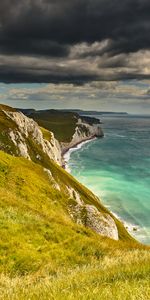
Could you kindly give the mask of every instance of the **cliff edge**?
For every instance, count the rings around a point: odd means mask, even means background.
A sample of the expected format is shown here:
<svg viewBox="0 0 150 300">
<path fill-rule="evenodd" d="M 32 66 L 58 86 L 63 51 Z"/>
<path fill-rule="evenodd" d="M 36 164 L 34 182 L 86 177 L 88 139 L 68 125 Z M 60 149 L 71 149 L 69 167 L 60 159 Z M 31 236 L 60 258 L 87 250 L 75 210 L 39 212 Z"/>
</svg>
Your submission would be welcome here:
<svg viewBox="0 0 150 300">
<path fill-rule="evenodd" d="M 62 152 L 63 154 L 71 148 L 74 147 L 80 143 L 94 138 L 95 137 L 100 138 L 104 136 L 104 134 L 102 130 L 98 121 L 96 122 L 90 123 L 90 124 L 82 118 L 78 117 L 75 129 L 75 131 L 70 142 L 61 142 Z M 97 120 L 96 118 L 95 120 Z M 92 121 L 92 118 L 91 119 Z"/>
<path fill-rule="evenodd" d="M 0 109 L 0 149 L 14 156 L 23 157 L 40 165 L 44 168 L 44 172 L 46 172 L 54 189 L 65 195 L 67 203 L 67 210 L 72 220 L 76 223 L 92 229 L 92 230 L 101 235 L 109 237 L 116 240 L 120 238 L 119 228 L 117 224 L 120 224 L 108 210 L 101 205 L 99 199 L 89 191 L 79 184 L 77 183 L 75 179 L 61 168 L 56 167 L 55 163 L 60 166 L 63 164 L 62 153 L 78 143 L 94 137 L 102 137 L 103 133 L 96 119 L 91 120 L 87 123 L 86 119 L 75 116 L 75 131 L 70 142 L 61 143 L 54 136 L 54 134 L 48 130 L 40 127 L 33 119 L 27 117 L 23 113 L 9 107 L 1 106 Z M 123 230 L 125 234 L 127 234 L 124 228 Z M 53 197 L 53 201 L 55 201 L 55 197 Z"/>
</svg>

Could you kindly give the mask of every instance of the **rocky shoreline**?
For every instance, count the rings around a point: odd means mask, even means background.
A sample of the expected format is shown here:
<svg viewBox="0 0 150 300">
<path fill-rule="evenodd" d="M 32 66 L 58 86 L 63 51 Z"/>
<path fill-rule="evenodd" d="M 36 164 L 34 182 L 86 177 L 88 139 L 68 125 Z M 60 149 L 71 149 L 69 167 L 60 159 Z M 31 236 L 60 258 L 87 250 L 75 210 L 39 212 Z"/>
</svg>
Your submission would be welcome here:
<svg viewBox="0 0 150 300">
<path fill-rule="evenodd" d="M 61 147 L 62 163 L 62 165 L 65 169 L 65 162 L 64 157 L 67 152 L 71 149 L 73 149 L 77 147 L 79 145 L 85 142 L 87 142 L 96 138 L 100 138 L 104 137 L 104 135 L 103 131 L 100 126 L 99 123 L 95 124 L 91 124 L 83 122 L 81 121 L 83 120 L 79 119 L 76 127 L 75 132 L 70 143 L 60 143 Z"/>
<path fill-rule="evenodd" d="M 84 140 L 80 142 L 69 148 L 66 148 L 62 153 L 62 159 L 63 163 L 62 167 L 68 171 L 67 167 L 67 163 L 69 159 L 70 155 L 68 154 L 71 153 L 73 151 L 75 151 L 79 149 L 81 145 L 82 148 L 82 144 L 83 145 L 94 140 L 98 138 L 99 137 L 91 137 L 91 138 Z"/>
</svg>

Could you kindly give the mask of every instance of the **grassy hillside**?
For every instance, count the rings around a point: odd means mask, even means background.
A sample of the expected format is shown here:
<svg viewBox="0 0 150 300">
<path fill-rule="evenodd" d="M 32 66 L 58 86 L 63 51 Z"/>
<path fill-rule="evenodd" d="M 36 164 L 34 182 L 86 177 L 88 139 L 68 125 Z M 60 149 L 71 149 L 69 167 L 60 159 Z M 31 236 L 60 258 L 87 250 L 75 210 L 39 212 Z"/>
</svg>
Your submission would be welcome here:
<svg viewBox="0 0 150 300">
<path fill-rule="evenodd" d="M 69 216 L 67 209 L 68 203 L 73 200 L 66 193 L 66 184 L 76 188 L 84 199 L 90 203 L 94 202 L 100 209 L 105 211 L 105 208 L 99 204 L 94 196 L 89 190 L 85 188 L 64 171 L 53 163 L 49 162 L 51 170 L 54 178 L 49 177 L 48 173 L 39 165 L 25 159 L 13 157 L 0 151 L 0 221 L 0 230 L 1 234 L 0 251 L 0 270 L 1 274 L 0 287 L 0 299 L 112 299 L 137 299 L 142 300 L 149 299 L 150 254 L 149 248 L 141 245 L 130 239 L 126 232 L 120 224 L 118 225 L 123 232 L 122 239 L 118 242 L 98 235 L 89 229 L 74 223 Z M 61 176 L 63 171 L 63 182 Z M 59 184 L 59 189 L 55 184 Z"/>
<path fill-rule="evenodd" d="M 6 119 L 6 115 L 3 111 L 3 110 L 7 111 L 12 110 L 10 111 L 15 111 L 15 109 L 9 107 L 4 105 L 0 105 L 0 150 L 4 150 L 11 154 L 13 154 L 17 155 L 17 150 L 14 144 L 11 140 L 8 134 L 8 132 L 10 128 L 14 130 L 17 128 L 16 123 L 11 120 L 7 118 Z"/>
<path fill-rule="evenodd" d="M 77 120 L 78 115 L 74 113 L 68 112 L 64 112 L 53 110 L 47 110 L 49 111 L 45 111 L 35 112 L 30 114 L 30 117 L 34 119 L 39 125 L 40 126 L 53 132 L 57 140 L 58 140 L 61 142 L 70 142 L 75 131 Z"/>
</svg>

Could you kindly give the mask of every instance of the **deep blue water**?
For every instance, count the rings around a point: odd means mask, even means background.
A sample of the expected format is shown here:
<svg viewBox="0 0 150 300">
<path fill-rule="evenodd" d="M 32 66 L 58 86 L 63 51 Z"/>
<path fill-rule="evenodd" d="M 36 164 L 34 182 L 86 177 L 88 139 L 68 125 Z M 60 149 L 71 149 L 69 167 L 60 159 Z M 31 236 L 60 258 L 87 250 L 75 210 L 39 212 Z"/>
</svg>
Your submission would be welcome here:
<svg viewBox="0 0 150 300">
<path fill-rule="evenodd" d="M 103 139 L 97 139 L 84 145 L 76 151 L 71 152 L 68 164 L 72 174 L 81 182 L 88 187 L 101 198 L 102 203 L 107 206 L 110 210 L 116 214 L 129 225 L 130 233 L 140 241 L 146 244 L 150 244 L 150 117 L 138 116 L 131 116 L 104 116 L 100 119 L 103 123 L 102 126 L 105 136 Z M 134 226 L 138 231 L 133 231 Z"/>
</svg>

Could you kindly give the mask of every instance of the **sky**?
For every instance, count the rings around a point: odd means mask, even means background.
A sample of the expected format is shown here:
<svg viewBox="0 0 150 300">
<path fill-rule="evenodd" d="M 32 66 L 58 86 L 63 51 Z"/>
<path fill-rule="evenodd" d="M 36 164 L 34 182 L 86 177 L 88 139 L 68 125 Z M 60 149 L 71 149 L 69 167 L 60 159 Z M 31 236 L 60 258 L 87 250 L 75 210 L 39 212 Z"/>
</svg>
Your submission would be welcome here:
<svg viewBox="0 0 150 300">
<path fill-rule="evenodd" d="M 125 111 L 133 113 L 150 113 L 150 0 L 144 0 L 21 0 L 0 0 L 0 102 L 17 107 L 44 109 L 45 108 L 74 108 L 115 111 Z"/>
</svg>

